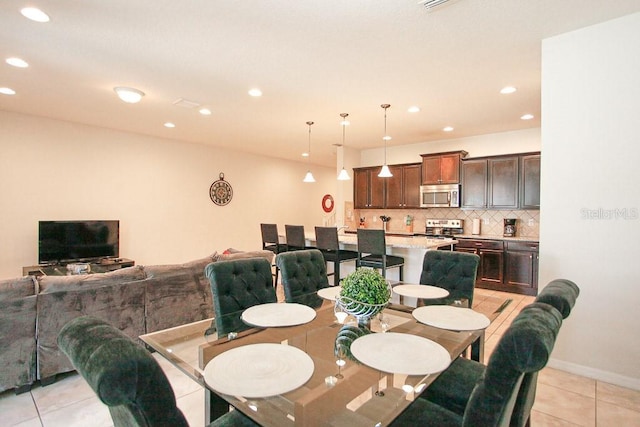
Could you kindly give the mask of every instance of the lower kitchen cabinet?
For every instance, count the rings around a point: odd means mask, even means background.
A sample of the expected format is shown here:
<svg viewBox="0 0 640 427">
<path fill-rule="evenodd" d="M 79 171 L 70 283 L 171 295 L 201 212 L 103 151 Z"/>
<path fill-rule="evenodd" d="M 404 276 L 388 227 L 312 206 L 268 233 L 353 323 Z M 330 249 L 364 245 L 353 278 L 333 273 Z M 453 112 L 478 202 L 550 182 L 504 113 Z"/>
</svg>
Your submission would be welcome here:
<svg viewBox="0 0 640 427">
<path fill-rule="evenodd" d="M 537 295 L 538 267 L 538 242 L 519 242 L 496 240 L 470 239 L 458 239 L 458 244 L 455 245 L 455 250 L 476 254 L 480 256 L 480 262 L 476 282 L 477 287 L 482 288 L 531 295 Z"/>
</svg>

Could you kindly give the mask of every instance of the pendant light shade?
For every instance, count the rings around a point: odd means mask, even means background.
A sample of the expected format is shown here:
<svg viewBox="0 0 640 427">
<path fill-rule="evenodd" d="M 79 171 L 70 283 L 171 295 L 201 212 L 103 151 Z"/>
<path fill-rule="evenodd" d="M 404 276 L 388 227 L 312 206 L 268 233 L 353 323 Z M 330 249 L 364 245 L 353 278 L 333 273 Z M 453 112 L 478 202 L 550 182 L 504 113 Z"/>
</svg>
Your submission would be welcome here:
<svg viewBox="0 0 640 427">
<path fill-rule="evenodd" d="M 310 158 L 311 152 L 310 148 L 311 136 L 311 126 L 315 123 L 312 121 L 307 121 L 306 124 L 307 124 L 309 128 L 308 133 L 308 145 L 307 158 L 307 162 L 310 163 Z M 314 178 L 310 169 L 309 169 L 306 174 L 303 180 L 303 182 L 308 183 L 312 183 L 316 182 L 315 178 Z"/>
<path fill-rule="evenodd" d="M 387 164 L 386 153 L 387 155 L 387 141 L 391 139 L 391 137 L 387 135 L 387 110 L 390 106 L 390 104 L 382 104 L 381 106 L 384 110 L 384 134 L 383 138 L 384 142 L 384 163 L 378 176 L 382 178 L 388 178 L 393 176 Z"/>
<path fill-rule="evenodd" d="M 345 132 L 348 122 L 346 119 L 349 114 L 347 113 L 341 113 L 340 116 L 342 119 L 341 123 L 342 127 L 342 146 L 343 150 L 342 157 L 342 169 L 339 174 L 337 178 L 338 180 L 343 181 L 350 180 L 350 177 L 347 171 L 344 167 L 344 157 L 345 151 L 344 153 L 345 145 Z"/>
</svg>

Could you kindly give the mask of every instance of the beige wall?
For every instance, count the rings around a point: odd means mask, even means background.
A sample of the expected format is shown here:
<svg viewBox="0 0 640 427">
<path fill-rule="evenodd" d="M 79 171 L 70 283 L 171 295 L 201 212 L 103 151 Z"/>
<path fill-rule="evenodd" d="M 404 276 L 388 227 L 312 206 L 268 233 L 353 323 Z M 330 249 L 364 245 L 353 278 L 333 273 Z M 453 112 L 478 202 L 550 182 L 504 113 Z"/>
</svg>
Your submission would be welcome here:
<svg viewBox="0 0 640 427">
<path fill-rule="evenodd" d="M 640 290 L 638 274 L 638 243 L 640 239 L 640 196 L 639 185 L 640 132 L 638 117 L 640 110 L 640 14 L 636 14 L 548 39 L 543 42 L 542 57 L 542 205 L 541 220 L 540 273 L 541 283 L 560 277 L 574 280 L 582 289 L 572 316 L 565 321 L 552 357 L 552 366 L 640 390 L 640 333 L 638 329 L 638 309 L 640 305 Z"/>
<path fill-rule="evenodd" d="M 309 228 L 322 223 L 326 216 L 320 206 L 324 193 L 335 193 L 336 185 L 334 168 L 312 167 L 317 183 L 311 184 L 301 183 L 308 166 L 304 163 L 291 162 L 192 144 L 0 111 L 0 237 L 0 279 L 20 276 L 22 266 L 37 263 L 37 225 L 39 220 L 119 219 L 121 223 L 121 256 L 134 259 L 140 264 L 183 262 L 232 247 L 246 250 L 260 248 L 259 222 L 276 222 L 283 232 L 285 223 L 301 224 Z M 209 188 L 221 171 L 234 188 L 233 202 L 224 207 L 214 206 L 209 197 Z"/>
</svg>

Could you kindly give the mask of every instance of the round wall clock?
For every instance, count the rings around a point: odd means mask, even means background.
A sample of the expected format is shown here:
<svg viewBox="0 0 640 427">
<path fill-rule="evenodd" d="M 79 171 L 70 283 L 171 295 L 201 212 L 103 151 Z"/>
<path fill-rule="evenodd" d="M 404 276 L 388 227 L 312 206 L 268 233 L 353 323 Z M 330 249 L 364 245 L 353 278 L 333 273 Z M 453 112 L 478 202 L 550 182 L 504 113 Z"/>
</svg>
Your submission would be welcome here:
<svg viewBox="0 0 640 427">
<path fill-rule="evenodd" d="M 231 200 L 233 196 L 233 190 L 231 186 L 228 182 L 224 180 L 224 173 L 220 173 L 219 178 L 221 178 L 213 183 L 210 188 L 210 197 L 213 202 L 217 205 L 222 206 L 227 205 Z"/>
<path fill-rule="evenodd" d="M 327 194 L 323 197 L 322 202 L 322 207 L 325 212 L 328 213 L 332 211 L 334 207 L 334 200 L 332 196 L 328 194 Z"/>
</svg>

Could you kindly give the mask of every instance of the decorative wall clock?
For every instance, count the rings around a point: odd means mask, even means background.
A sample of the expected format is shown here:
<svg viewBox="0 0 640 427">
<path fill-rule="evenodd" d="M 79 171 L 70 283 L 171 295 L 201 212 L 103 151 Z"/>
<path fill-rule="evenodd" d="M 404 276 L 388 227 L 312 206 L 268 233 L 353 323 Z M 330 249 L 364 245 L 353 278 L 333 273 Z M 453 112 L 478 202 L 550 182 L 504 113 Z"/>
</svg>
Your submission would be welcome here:
<svg viewBox="0 0 640 427">
<path fill-rule="evenodd" d="M 223 206 L 227 205 L 231 200 L 233 196 L 233 190 L 231 186 L 228 182 L 224 180 L 224 173 L 220 173 L 219 178 L 221 179 L 214 181 L 210 188 L 210 198 L 216 205 Z"/>
</svg>

